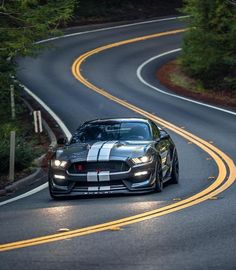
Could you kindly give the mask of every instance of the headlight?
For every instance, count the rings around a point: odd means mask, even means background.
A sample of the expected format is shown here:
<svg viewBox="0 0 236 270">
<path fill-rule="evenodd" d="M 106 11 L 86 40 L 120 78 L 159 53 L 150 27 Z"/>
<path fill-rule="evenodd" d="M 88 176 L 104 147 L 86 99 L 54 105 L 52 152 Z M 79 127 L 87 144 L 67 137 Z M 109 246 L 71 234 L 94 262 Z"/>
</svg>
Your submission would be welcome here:
<svg viewBox="0 0 236 270">
<path fill-rule="evenodd" d="M 64 167 L 68 164 L 67 163 L 66 161 L 54 160 L 53 163 L 54 166 L 57 167 L 66 168 Z"/>
<path fill-rule="evenodd" d="M 152 156 L 144 156 L 137 158 L 133 158 L 132 161 L 134 164 L 138 164 L 150 162 L 152 160 Z"/>
</svg>

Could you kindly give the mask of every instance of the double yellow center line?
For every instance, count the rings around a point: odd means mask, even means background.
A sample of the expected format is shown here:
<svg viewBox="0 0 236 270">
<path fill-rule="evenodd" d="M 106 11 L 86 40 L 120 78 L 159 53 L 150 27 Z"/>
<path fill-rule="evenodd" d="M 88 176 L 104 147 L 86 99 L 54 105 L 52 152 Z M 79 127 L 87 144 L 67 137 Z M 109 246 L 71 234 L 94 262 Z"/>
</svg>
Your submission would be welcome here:
<svg viewBox="0 0 236 270">
<path fill-rule="evenodd" d="M 0 245 L 0 251 L 4 251 L 31 246 L 82 236 L 111 229 L 136 223 L 175 212 L 202 202 L 222 192 L 235 182 L 236 168 L 232 159 L 219 149 L 213 145 L 189 132 L 166 121 L 138 107 L 112 95 L 104 90 L 94 85 L 84 78 L 80 71 L 82 63 L 89 57 L 95 54 L 115 47 L 140 41 L 158 37 L 176 34 L 186 31 L 187 30 L 181 29 L 135 38 L 107 45 L 97 48 L 82 55 L 74 61 L 72 68 L 72 72 L 76 79 L 92 90 L 114 102 L 115 102 L 141 115 L 150 119 L 176 133 L 199 147 L 211 156 L 217 165 L 218 169 L 218 175 L 216 180 L 210 186 L 198 193 L 186 199 L 161 208 L 117 220 L 66 232 L 49 235 L 26 240 L 9 243 Z"/>
</svg>

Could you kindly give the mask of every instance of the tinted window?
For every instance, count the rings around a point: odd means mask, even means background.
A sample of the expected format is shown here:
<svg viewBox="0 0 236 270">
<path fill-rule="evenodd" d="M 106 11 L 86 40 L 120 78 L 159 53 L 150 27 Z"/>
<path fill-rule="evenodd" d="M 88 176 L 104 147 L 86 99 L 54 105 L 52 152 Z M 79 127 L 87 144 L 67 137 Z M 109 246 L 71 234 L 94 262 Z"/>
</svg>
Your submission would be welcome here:
<svg viewBox="0 0 236 270">
<path fill-rule="evenodd" d="M 72 138 L 71 143 L 82 142 L 98 141 L 119 140 L 151 140 L 150 130 L 148 125 L 146 123 L 138 122 L 118 122 L 112 121 L 110 122 L 88 123 L 79 128 Z"/>
</svg>

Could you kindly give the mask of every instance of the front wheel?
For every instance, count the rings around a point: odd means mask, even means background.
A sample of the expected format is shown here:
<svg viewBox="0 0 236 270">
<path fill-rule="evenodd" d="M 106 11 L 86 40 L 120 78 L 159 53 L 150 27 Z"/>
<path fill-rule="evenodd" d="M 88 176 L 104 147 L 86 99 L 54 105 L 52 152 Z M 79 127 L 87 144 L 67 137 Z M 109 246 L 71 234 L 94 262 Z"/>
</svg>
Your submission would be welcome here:
<svg viewBox="0 0 236 270">
<path fill-rule="evenodd" d="M 172 164 L 172 168 L 171 177 L 170 183 L 174 184 L 178 184 L 179 180 L 179 165 L 177 152 L 175 151 L 173 158 Z"/>
<path fill-rule="evenodd" d="M 57 200 L 58 198 L 54 193 L 52 186 L 52 181 L 51 177 L 52 177 L 49 169 L 48 178 L 48 183 L 49 193 L 52 199 L 53 199 Z"/>
<path fill-rule="evenodd" d="M 161 192 L 163 189 L 163 183 L 162 170 L 160 162 L 159 161 L 156 167 L 156 178 L 155 191 L 157 192 Z"/>
<path fill-rule="evenodd" d="M 50 180 L 48 181 L 49 193 L 52 199 L 57 199 L 57 198 L 54 194 L 52 189 L 52 185 Z"/>
</svg>

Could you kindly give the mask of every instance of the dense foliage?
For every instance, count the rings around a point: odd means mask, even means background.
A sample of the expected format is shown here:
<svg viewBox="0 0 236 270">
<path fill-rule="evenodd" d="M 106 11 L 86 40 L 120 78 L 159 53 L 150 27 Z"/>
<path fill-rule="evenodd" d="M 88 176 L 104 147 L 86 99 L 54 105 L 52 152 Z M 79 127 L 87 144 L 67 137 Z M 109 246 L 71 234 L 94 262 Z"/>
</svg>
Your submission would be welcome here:
<svg viewBox="0 0 236 270">
<path fill-rule="evenodd" d="M 236 2 L 224 0 L 200 0 L 185 0 L 185 6 L 183 10 L 185 14 L 192 15 L 189 19 L 190 26 L 190 30 L 186 35 L 184 41 L 182 62 L 185 69 L 189 75 L 200 80 L 203 84 L 203 86 L 212 88 L 216 90 L 223 90 L 225 89 L 235 91 L 236 89 Z"/>
</svg>

